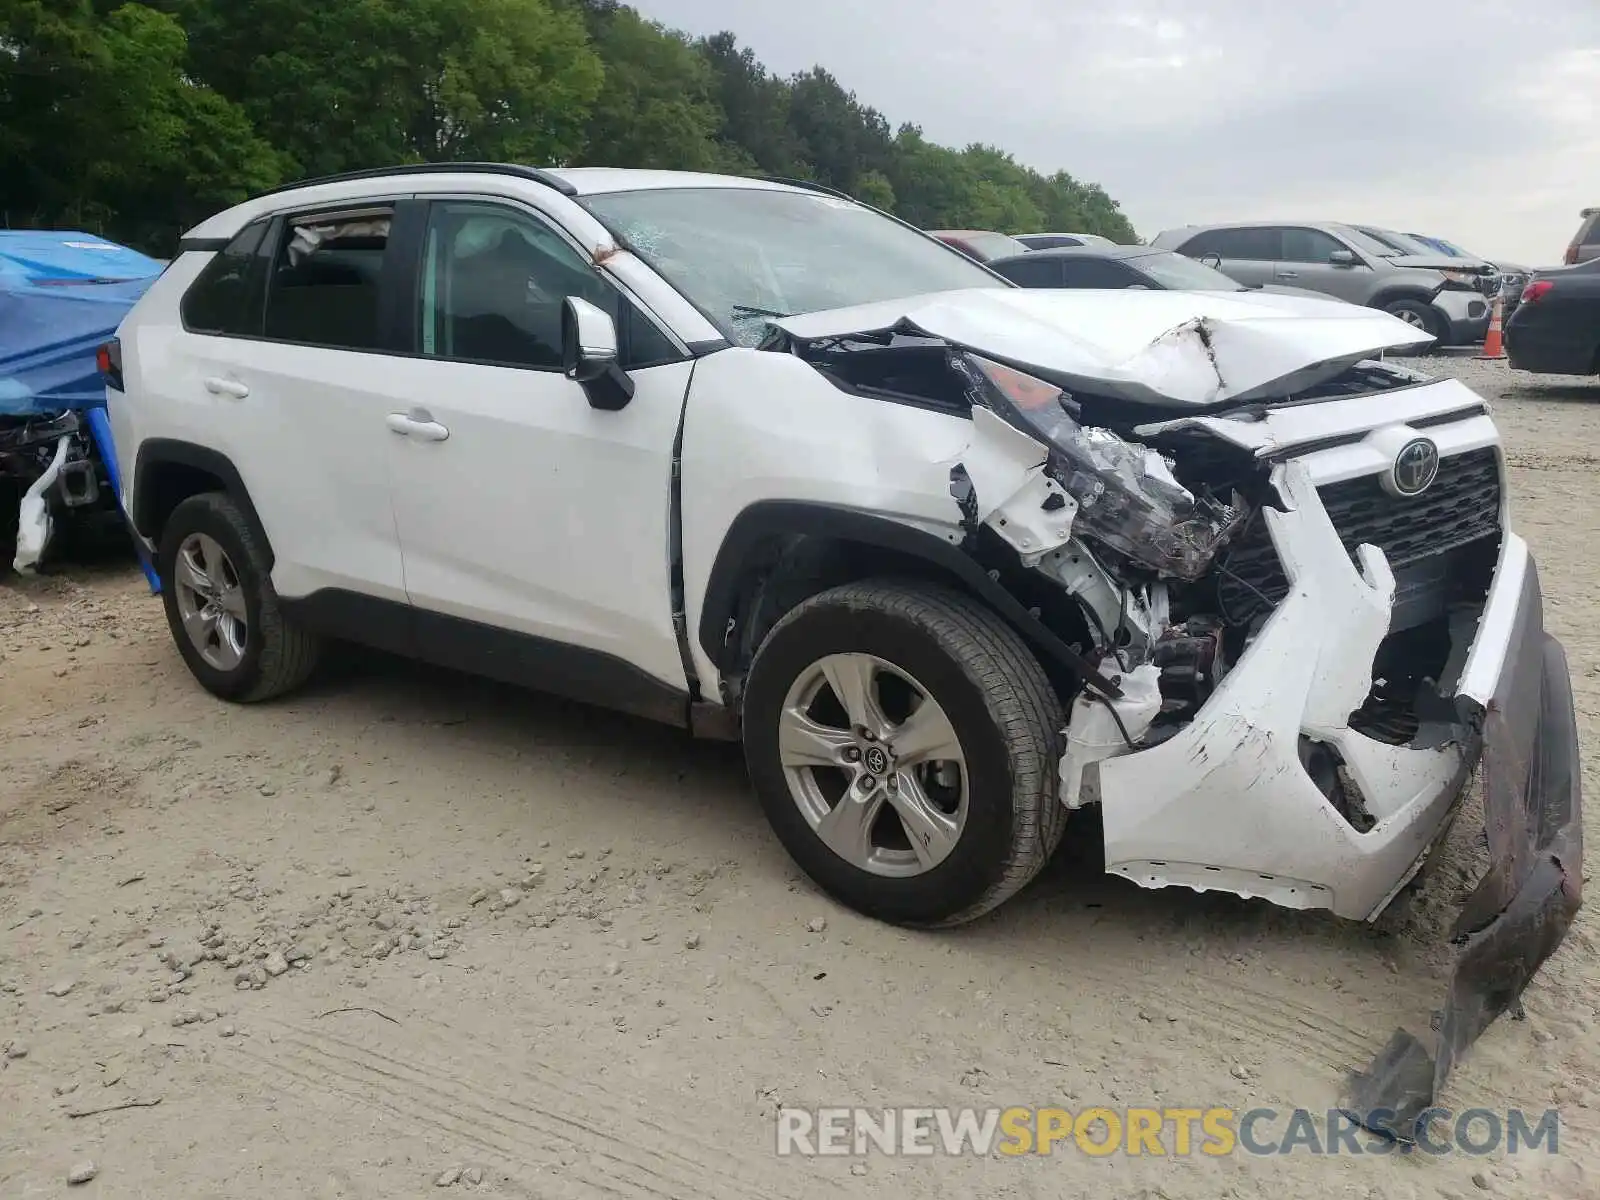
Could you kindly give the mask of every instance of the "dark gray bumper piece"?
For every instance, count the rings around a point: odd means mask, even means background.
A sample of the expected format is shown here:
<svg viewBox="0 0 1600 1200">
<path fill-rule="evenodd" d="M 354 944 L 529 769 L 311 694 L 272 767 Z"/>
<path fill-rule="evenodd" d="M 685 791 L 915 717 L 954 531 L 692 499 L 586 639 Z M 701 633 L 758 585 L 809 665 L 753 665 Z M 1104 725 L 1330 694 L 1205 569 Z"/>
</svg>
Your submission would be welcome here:
<svg viewBox="0 0 1600 1200">
<path fill-rule="evenodd" d="M 1492 865 L 1456 920 L 1451 940 L 1461 948 L 1452 976 L 1434 1053 L 1405 1030 L 1397 1030 L 1369 1067 L 1351 1078 L 1344 1107 L 1349 1116 L 1374 1132 L 1413 1141 L 1418 1117 L 1433 1105 L 1454 1065 L 1497 1017 L 1514 1007 L 1530 980 L 1566 935 L 1582 900 L 1581 770 L 1573 696 L 1564 648 L 1542 628 L 1542 599 L 1536 567 L 1530 559 L 1517 618 L 1496 691 L 1485 711 L 1473 703 L 1469 715 L 1483 731 L 1484 810 Z"/>
</svg>

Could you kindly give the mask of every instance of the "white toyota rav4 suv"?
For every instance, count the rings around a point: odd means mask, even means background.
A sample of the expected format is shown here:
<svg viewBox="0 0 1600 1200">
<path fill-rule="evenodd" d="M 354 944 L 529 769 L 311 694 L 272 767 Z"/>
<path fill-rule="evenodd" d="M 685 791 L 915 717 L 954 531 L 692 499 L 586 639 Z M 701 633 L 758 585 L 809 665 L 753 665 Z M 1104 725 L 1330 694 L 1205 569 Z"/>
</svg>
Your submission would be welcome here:
<svg viewBox="0 0 1600 1200">
<path fill-rule="evenodd" d="M 1366 1099 L 1428 1099 L 1455 1057 L 1518 993 L 1563 936 L 1580 897 L 1576 726 L 1563 652 L 1544 631 L 1538 575 L 1525 543 L 1509 529 L 1498 431 L 1477 394 L 1381 361 L 1418 337 L 1404 321 L 1352 305 L 1264 294 L 1023 290 L 888 215 L 808 185 L 641 171 L 455 164 L 396 168 L 301 184 L 252 199 L 197 226 L 106 348 L 108 396 L 128 517 L 156 556 L 174 641 L 200 684 L 229 700 L 267 700 L 305 681 L 326 638 L 351 640 L 743 741 L 755 789 L 781 841 L 822 888 L 865 913 L 909 924 L 954 924 L 993 908 L 1041 870 L 1075 807 L 1099 805 L 1107 869 L 1143 885 L 1213 889 L 1368 920 L 1385 908 L 1440 841 L 1481 758 L 1492 867 L 1462 920 L 1463 948 L 1437 1056 L 1397 1034 Z"/>
</svg>

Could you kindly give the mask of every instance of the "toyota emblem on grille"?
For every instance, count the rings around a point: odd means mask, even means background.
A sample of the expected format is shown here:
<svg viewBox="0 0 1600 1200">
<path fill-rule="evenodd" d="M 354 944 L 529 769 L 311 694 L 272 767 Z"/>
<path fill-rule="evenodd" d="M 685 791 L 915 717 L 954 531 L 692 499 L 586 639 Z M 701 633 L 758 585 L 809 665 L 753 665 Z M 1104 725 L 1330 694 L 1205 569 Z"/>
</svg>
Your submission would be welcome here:
<svg viewBox="0 0 1600 1200">
<path fill-rule="evenodd" d="M 1396 455 L 1390 474 L 1394 491 L 1399 495 L 1409 497 L 1418 495 L 1427 489 L 1436 479 L 1440 464 L 1440 458 L 1436 445 L 1428 438 L 1417 438 L 1405 444 Z"/>
</svg>

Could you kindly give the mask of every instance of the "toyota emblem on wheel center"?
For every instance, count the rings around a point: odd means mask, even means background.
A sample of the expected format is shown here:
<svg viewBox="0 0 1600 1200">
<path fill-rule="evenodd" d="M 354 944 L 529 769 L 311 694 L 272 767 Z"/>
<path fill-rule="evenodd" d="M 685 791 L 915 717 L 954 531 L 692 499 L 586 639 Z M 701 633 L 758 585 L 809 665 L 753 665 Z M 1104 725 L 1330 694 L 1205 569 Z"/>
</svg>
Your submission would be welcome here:
<svg viewBox="0 0 1600 1200">
<path fill-rule="evenodd" d="M 873 746 L 865 752 L 864 761 L 868 771 L 875 775 L 881 775 L 886 772 L 888 765 L 888 756 L 881 747 Z"/>
<path fill-rule="evenodd" d="M 1390 472 L 1395 492 L 1403 496 L 1416 496 L 1431 486 L 1437 476 L 1440 464 L 1440 458 L 1437 447 L 1429 438 L 1418 438 L 1407 443 L 1397 454 Z"/>
</svg>

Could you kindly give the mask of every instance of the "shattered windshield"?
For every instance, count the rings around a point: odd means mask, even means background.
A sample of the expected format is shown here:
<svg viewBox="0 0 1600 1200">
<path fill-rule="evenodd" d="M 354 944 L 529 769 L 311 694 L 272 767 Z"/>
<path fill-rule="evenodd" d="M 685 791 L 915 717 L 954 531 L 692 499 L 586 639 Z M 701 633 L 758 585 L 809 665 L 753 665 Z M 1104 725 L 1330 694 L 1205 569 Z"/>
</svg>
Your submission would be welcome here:
<svg viewBox="0 0 1600 1200">
<path fill-rule="evenodd" d="M 734 343 L 751 346 L 762 340 L 768 318 L 842 307 L 945 290 L 1011 286 L 953 249 L 852 202 L 820 194 L 749 188 L 682 188 L 602 194 L 586 198 L 586 206 L 621 236 L 634 251 L 713 320 Z"/>
</svg>

